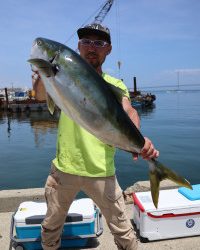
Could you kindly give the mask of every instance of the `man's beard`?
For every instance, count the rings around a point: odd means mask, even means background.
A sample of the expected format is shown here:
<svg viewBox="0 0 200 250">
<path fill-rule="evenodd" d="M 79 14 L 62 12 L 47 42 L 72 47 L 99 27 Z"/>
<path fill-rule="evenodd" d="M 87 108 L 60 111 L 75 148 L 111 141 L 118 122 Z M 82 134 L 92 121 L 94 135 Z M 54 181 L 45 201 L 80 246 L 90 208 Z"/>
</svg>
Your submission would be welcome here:
<svg viewBox="0 0 200 250">
<path fill-rule="evenodd" d="M 87 54 L 85 58 L 88 63 L 95 69 L 99 68 L 102 64 L 99 60 L 98 55 L 95 53 L 90 52 L 90 53 Z"/>
<path fill-rule="evenodd" d="M 100 63 L 96 61 L 97 62 L 90 62 L 92 61 L 89 62 L 91 66 L 95 69 L 100 68 L 98 67 L 102 65 Z"/>
</svg>

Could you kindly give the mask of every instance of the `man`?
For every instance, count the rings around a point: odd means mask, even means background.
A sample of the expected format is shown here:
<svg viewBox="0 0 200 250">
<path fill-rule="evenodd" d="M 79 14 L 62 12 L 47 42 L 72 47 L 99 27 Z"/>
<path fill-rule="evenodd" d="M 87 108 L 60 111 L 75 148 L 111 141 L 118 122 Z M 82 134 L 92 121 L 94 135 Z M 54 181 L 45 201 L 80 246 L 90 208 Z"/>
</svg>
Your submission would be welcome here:
<svg viewBox="0 0 200 250">
<path fill-rule="evenodd" d="M 45 188 L 45 195 L 48 206 L 46 217 L 42 224 L 42 244 L 44 250 L 55 250 L 59 248 L 60 244 L 60 237 L 67 212 L 77 193 L 81 190 L 87 194 L 97 205 L 101 210 L 114 237 L 118 249 L 137 250 L 137 241 L 131 224 L 125 213 L 125 206 L 121 188 L 118 183 L 115 175 L 114 158 L 115 148 L 105 144 L 89 133 L 74 122 L 61 111 L 58 130 L 57 151 L 56 158 L 53 160 L 50 175 L 48 176 Z M 99 24 L 91 24 L 77 30 L 79 39 L 78 46 L 80 54 L 107 82 L 125 90 L 126 94 L 122 98 L 122 106 L 136 126 L 140 128 L 140 121 L 137 112 L 133 109 L 129 100 L 129 96 L 128 91 L 123 82 L 108 75 L 102 72 L 102 65 L 112 49 L 110 33 L 109 29 L 104 27 Z M 157 157 L 159 153 L 154 147 L 150 140 L 145 137 L 145 145 L 141 152 L 141 156 L 146 159 Z M 137 154 L 133 154 L 133 158 L 137 159 Z"/>
</svg>

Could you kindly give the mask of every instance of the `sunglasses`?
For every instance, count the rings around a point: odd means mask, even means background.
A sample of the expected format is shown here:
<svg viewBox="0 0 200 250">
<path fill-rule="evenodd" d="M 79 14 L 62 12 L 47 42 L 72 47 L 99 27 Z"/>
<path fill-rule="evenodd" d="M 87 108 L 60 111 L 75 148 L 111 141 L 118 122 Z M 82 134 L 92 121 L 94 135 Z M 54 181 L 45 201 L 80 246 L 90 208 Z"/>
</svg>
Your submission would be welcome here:
<svg viewBox="0 0 200 250">
<path fill-rule="evenodd" d="M 100 48 L 107 46 L 108 44 L 107 42 L 100 40 L 93 40 L 95 41 L 88 39 L 81 39 L 79 40 L 82 45 L 85 46 L 90 46 L 94 45 L 95 47 Z"/>
</svg>

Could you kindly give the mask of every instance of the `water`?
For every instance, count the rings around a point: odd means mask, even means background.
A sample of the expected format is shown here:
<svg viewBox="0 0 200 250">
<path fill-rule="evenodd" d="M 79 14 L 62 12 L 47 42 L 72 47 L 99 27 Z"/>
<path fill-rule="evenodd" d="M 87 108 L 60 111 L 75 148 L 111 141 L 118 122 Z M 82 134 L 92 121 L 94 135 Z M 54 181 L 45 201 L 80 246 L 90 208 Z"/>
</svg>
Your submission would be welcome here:
<svg viewBox="0 0 200 250">
<path fill-rule="evenodd" d="M 41 187 L 44 185 L 46 177 L 48 173 L 51 160 L 55 154 L 56 137 L 57 127 L 57 118 L 52 116 L 47 112 L 38 113 L 33 111 L 30 115 L 22 114 L 16 114 L 9 117 L 4 115 L 0 116 L 0 136 L 1 140 L 0 151 L 0 189 L 9 189 L 24 188 Z"/>
<path fill-rule="evenodd" d="M 159 161 L 160 161 L 185 177 L 193 184 L 200 183 L 200 158 L 198 157 L 200 149 L 200 91 L 195 92 L 180 92 L 160 93 L 156 94 L 157 99 L 155 108 L 140 112 L 142 128 L 142 132 L 144 136 L 148 136 L 153 142 L 155 146 L 159 149 L 160 153 Z M 135 181 L 142 180 L 147 180 L 148 178 L 147 163 L 140 159 L 137 163 L 132 163 L 131 157 L 125 153 L 117 155 L 117 167 L 119 179 L 123 187 L 131 186 Z"/>
<path fill-rule="evenodd" d="M 184 176 L 194 184 L 200 183 L 200 160 L 199 156 L 200 146 L 200 91 L 189 92 L 179 91 L 181 92 L 160 93 L 156 93 L 156 105 L 152 108 L 142 110 L 138 110 L 141 120 L 141 128 L 143 135 L 149 137 L 160 151 L 160 161 Z M 28 188 L 43 187 L 49 170 L 51 161 L 55 156 L 57 128 L 57 116 L 53 117 L 47 112 L 41 113 L 31 113 L 30 115 L 20 114 L 7 117 L 7 115 L 0 113 L 0 190 L 11 189 Z M 131 155 L 117 149 L 116 158 L 116 171 L 120 185 L 124 189 L 138 181 L 148 179 L 148 167 L 145 161 L 140 158 L 137 162 L 133 162 Z"/>
</svg>

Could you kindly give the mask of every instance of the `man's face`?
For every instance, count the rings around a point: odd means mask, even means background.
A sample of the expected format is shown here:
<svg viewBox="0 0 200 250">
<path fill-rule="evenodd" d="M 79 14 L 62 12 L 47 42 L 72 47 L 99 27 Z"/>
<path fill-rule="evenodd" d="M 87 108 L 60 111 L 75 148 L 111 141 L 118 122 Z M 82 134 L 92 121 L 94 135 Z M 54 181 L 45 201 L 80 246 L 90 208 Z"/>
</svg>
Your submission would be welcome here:
<svg viewBox="0 0 200 250">
<path fill-rule="evenodd" d="M 95 44 L 94 43 L 86 45 L 81 43 L 81 41 L 79 41 L 78 46 L 79 52 L 80 50 L 80 55 L 92 66 L 96 69 L 98 69 L 102 65 L 105 60 L 106 56 L 111 52 L 112 47 L 111 45 L 107 43 L 104 47 L 95 46 Z M 84 39 L 88 39 L 93 41 L 100 40 L 102 41 L 102 38 L 96 35 L 88 35 L 84 37 Z"/>
</svg>

